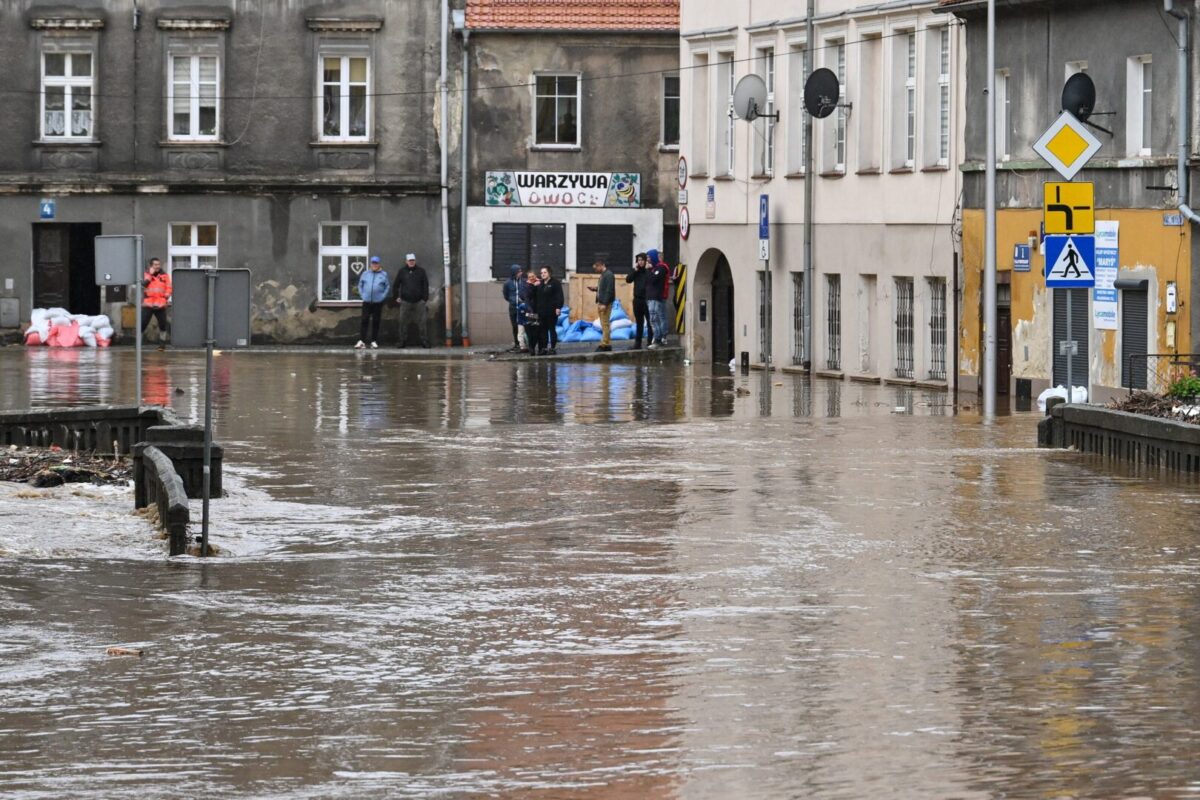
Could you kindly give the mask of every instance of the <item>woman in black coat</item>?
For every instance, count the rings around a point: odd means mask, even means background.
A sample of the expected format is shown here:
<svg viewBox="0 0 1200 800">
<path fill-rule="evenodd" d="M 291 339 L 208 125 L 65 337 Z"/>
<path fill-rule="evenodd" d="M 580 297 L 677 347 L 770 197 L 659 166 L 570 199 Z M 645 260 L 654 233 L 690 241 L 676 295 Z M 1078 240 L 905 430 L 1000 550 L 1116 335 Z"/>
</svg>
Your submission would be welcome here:
<svg viewBox="0 0 1200 800">
<path fill-rule="evenodd" d="M 537 346 L 533 352 L 542 352 L 552 355 L 556 354 L 557 338 L 557 319 L 564 304 L 564 298 L 561 281 L 553 277 L 549 266 L 542 266 L 541 271 L 541 281 L 534 291 L 534 307 L 540 323 Z"/>
</svg>

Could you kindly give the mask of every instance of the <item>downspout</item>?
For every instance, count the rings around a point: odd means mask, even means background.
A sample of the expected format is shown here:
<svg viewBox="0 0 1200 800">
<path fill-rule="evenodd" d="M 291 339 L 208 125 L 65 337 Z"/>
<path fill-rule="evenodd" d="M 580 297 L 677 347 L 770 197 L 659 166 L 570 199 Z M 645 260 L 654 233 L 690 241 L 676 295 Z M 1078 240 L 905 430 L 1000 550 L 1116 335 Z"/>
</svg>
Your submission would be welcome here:
<svg viewBox="0 0 1200 800">
<path fill-rule="evenodd" d="M 443 268 L 445 344 L 449 348 L 453 343 L 452 315 L 452 287 L 451 282 L 448 195 L 448 155 L 447 151 L 448 135 L 448 85 L 447 81 L 448 67 L 449 0 L 442 0 L 440 18 L 440 55 L 439 90 L 440 102 L 439 117 L 440 179 L 440 198 Z"/>
<path fill-rule="evenodd" d="M 1190 196 L 1188 166 L 1188 158 L 1189 112 L 1188 108 L 1189 88 L 1189 18 L 1186 12 L 1176 9 L 1174 0 L 1164 0 L 1164 10 L 1178 20 L 1178 116 L 1177 191 L 1180 213 L 1193 223 L 1200 223 L 1200 217 L 1189 205 Z"/>
<path fill-rule="evenodd" d="M 469 175 L 469 112 L 470 94 L 469 71 L 469 31 L 463 23 L 462 32 L 462 56 L 461 123 L 462 127 L 460 148 L 461 154 L 460 181 L 460 318 L 462 343 L 465 348 L 470 346 L 468 326 L 467 259 L 467 230 Z"/>
</svg>

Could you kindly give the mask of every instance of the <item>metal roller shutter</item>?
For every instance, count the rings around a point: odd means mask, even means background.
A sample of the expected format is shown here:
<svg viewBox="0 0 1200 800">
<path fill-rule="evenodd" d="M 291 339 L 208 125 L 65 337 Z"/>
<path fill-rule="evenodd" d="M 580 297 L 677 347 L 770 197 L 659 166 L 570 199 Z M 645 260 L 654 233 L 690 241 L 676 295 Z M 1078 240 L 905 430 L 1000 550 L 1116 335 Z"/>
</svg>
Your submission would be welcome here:
<svg viewBox="0 0 1200 800">
<path fill-rule="evenodd" d="M 1067 386 L 1067 363 L 1065 355 L 1060 354 L 1059 343 L 1066 340 L 1067 326 L 1066 321 L 1067 291 L 1072 292 L 1071 299 L 1072 309 L 1071 333 L 1078 345 L 1078 351 L 1071 362 L 1072 382 L 1077 386 L 1090 386 L 1088 348 L 1091 322 L 1089 303 L 1089 290 L 1085 288 L 1076 289 L 1054 289 L 1053 330 L 1053 382 L 1055 386 Z"/>
<path fill-rule="evenodd" d="M 1123 290 L 1121 294 L 1121 324 L 1120 322 L 1122 386 L 1137 389 L 1147 389 L 1147 371 L 1145 363 L 1142 359 L 1135 360 L 1131 370 L 1129 356 L 1134 355 L 1145 355 L 1148 351 L 1148 292 L 1144 290 Z"/>
<path fill-rule="evenodd" d="M 576 272 L 583 274 L 589 274 L 593 272 L 592 264 L 597 260 L 603 260 L 609 269 L 616 274 L 628 274 L 631 270 L 633 259 L 633 225 L 587 225 L 581 224 L 576 227 Z"/>
<path fill-rule="evenodd" d="M 498 279 L 509 279 L 511 265 L 516 264 L 526 267 L 530 266 L 528 262 L 529 254 L 529 226 L 524 224 L 495 223 L 492 227 L 492 277 Z"/>
</svg>

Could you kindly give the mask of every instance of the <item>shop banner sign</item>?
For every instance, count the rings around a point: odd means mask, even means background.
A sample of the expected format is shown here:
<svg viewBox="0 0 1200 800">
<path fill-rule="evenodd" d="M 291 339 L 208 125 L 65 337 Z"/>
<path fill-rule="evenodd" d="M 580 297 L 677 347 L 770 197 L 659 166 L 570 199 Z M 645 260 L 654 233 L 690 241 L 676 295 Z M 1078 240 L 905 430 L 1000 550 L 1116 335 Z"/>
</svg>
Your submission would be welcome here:
<svg viewBox="0 0 1200 800">
<path fill-rule="evenodd" d="M 1096 329 L 1118 330 L 1118 293 L 1114 285 L 1117 278 L 1119 266 L 1119 221 L 1099 221 L 1095 222 L 1095 285 L 1093 289 L 1093 324 Z"/>
<path fill-rule="evenodd" d="M 640 173 L 540 172 L 503 171 L 487 171 L 486 175 L 485 204 L 489 206 L 624 208 L 641 208 Z"/>
</svg>

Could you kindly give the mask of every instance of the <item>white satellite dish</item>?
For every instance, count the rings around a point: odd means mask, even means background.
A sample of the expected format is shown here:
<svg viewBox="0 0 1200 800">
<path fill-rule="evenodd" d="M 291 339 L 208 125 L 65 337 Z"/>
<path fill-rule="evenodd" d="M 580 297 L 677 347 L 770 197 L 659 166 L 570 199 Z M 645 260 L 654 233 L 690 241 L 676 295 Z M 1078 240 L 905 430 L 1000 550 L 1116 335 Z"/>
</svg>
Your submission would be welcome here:
<svg viewBox="0 0 1200 800">
<path fill-rule="evenodd" d="M 767 114 L 767 87 L 763 78 L 756 74 L 751 73 L 740 79 L 736 85 L 733 97 L 733 107 L 735 115 L 740 119 L 748 122 L 752 122 L 761 117 L 771 117 L 777 119 L 777 114 Z"/>
</svg>

